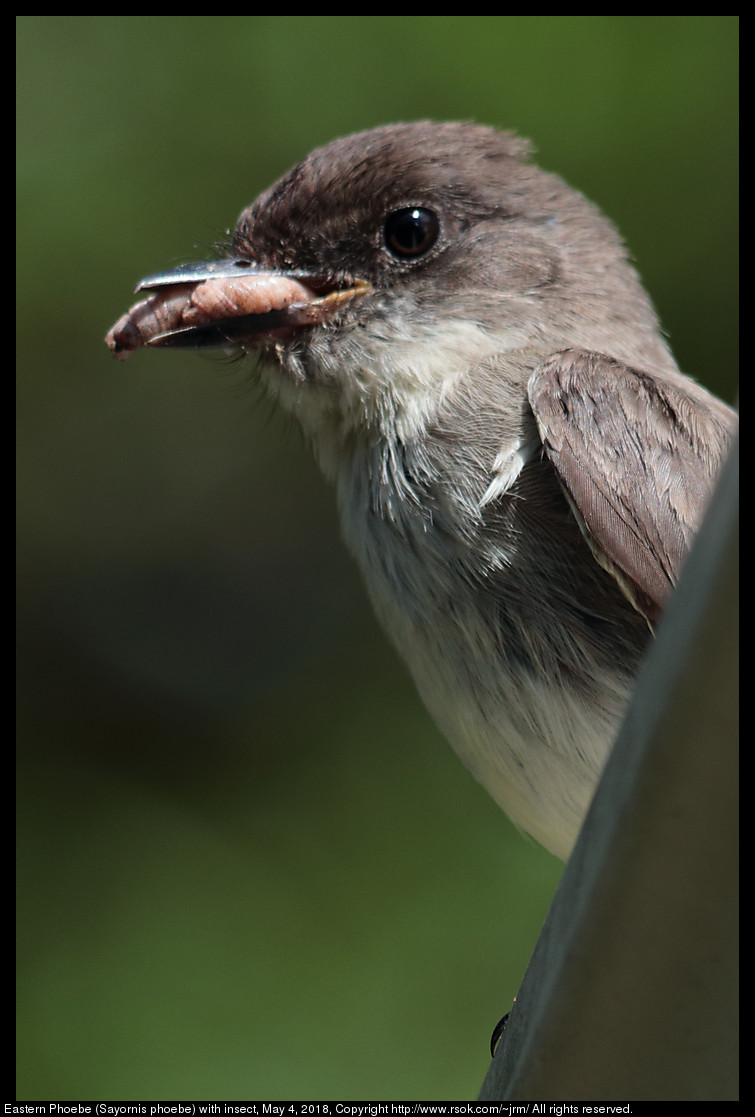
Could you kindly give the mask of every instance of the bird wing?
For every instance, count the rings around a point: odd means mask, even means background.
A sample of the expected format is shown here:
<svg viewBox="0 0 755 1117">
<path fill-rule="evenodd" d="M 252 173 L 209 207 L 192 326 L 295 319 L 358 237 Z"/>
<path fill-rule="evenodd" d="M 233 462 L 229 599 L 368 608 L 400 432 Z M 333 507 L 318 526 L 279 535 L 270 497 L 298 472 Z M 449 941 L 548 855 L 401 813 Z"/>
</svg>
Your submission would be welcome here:
<svg viewBox="0 0 755 1117">
<path fill-rule="evenodd" d="M 736 419 L 733 412 L 697 385 L 689 389 L 600 354 L 573 349 L 552 355 L 529 379 L 528 393 L 545 451 L 596 558 L 617 580 L 632 604 L 651 622 L 659 615 L 676 581 L 731 438 Z"/>
</svg>

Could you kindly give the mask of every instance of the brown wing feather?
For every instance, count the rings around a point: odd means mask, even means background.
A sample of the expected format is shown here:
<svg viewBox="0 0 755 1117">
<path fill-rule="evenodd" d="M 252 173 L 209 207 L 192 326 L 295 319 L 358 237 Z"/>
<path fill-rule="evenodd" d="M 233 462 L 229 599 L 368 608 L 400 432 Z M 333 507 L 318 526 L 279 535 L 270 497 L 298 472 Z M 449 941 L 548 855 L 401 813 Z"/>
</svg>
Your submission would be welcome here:
<svg viewBox="0 0 755 1117">
<path fill-rule="evenodd" d="M 635 606 L 651 620 L 660 612 L 678 578 L 680 568 L 700 521 L 737 420 L 733 412 L 697 385 L 672 382 L 629 367 L 607 356 L 569 349 L 548 359 L 530 378 L 529 395 L 547 457 L 551 461 L 596 557 L 615 576 Z"/>
</svg>

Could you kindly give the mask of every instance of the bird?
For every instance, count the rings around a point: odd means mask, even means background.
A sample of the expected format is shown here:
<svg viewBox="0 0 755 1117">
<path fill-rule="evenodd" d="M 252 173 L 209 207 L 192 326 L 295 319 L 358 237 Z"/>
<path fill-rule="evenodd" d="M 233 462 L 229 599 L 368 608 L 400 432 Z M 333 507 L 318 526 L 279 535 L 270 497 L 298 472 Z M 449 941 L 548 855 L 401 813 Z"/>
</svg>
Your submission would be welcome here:
<svg viewBox="0 0 755 1117">
<path fill-rule="evenodd" d="M 530 143 L 513 132 L 468 122 L 394 123 L 337 139 L 313 151 L 243 211 L 218 258 L 154 273 L 137 286 L 143 297 L 108 332 L 106 344 L 119 360 L 139 349 L 219 347 L 252 357 L 258 382 L 298 422 L 324 474 L 335 488 L 343 537 L 362 574 L 376 616 L 408 667 L 425 706 L 459 757 L 514 823 L 558 857 L 568 859 L 622 720 L 639 671 L 700 523 L 736 428 L 736 412 L 679 369 L 622 239 L 612 222 L 585 196 L 534 162 Z"/>
</svg>

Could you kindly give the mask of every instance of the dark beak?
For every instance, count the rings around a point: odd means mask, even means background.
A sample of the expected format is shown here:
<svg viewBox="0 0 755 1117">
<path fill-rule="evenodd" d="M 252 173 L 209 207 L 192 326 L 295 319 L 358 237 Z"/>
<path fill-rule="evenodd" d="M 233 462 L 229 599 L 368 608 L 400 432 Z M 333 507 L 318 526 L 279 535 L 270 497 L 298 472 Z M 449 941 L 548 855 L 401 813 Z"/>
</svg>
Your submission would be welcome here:
<svg viewBox="0 0 755 1117">
<path fill-rule="evenodd" d="M 132 307 L 107 334 L 106 342 L 115 355 L 122 359 L 138 348 L 146 346 L 188 348 L 228 347 L 238 344 L 259 347 L 268 342 L 288 339 L 297 331 L 329 320 L 344 303 L 369 291 L 370 285 L 358 279 L 326 277 L 295 270 L 280 272 L 262 270 L 249 258 L 229 258 L 202 263 L 185 265 L 146 277 L 136 287 L 136 293 L 145 292 L 149 297 Z"/>
<path fill-rule="evenodd" d="M 189 263 L 170 270 L 145 277 L 135 286 L 135 293 L 183 283 L 197 283 L 212 279 L 235 279 L 246 276 L 256 271 L 254 261 L 239 257 L 237 258 L 224 258 L 213 261 Z"/>
</svg>

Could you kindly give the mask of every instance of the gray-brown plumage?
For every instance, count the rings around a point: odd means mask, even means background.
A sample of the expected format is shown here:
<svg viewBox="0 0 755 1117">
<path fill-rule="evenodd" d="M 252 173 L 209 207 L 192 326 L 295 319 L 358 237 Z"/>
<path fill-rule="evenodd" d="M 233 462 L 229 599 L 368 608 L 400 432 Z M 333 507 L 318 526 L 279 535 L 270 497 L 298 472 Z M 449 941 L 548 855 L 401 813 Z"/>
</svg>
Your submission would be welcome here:
<svg viewBox="0 0 755 1117">
<path fill-rule="evenodd" d="M 260 381 L 299 421 L 324 471 L 336 486 L 344 536 L 362 570 L 376 613 L 405 660 L 432 715 L 467 764 L 514 820 L 563 858 L 570 850 L 626 705 L 642 656 L 696 531 L 735 426 L 733 411 L 679 371 L 659 329 L 658 320 L 613 226 L 592 204 L 557 178 L 534 167 L 524 140 L 472 124 L 392 125 L 342 139 L 312 153 L 240 216 L 228 258 L 151 277 L 139 286 L 149 294 L 110 331 L 107 344 L 121 357 L 138 347 L 222 345 L 255 353 Z"/>
<path fill-rule="evenodd" d="M 546 451 L 598 561 L 613 574 L 634 605 L 652 621 L 658 617 L 676 581 L 727 444 L 731 420 L 729 409 L 709 407 L 709 396 L 687 378 L 665 382 L 652 375 L 592 352 L 566 351 L 551 358 L 538 369 L 529 382 L 529 397 Z"/>
</svg>

